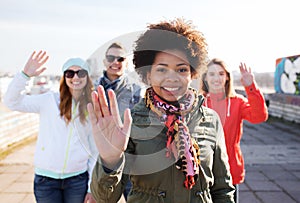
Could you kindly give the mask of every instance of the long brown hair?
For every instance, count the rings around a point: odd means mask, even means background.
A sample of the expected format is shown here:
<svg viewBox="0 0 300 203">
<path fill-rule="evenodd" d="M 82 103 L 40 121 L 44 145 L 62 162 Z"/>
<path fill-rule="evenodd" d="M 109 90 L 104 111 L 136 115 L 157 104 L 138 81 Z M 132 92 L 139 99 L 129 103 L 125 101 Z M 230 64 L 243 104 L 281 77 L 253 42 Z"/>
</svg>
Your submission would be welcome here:
<svg viewBox="0 0 300 203">
<path fill-rule="evenodd" d="M 66 83 L 65 77 L 63 76 L 60 81 L 60 102 L 59 106 L 60 112 L 60 116 L 65 120 L 68 125 L 72 119 L 72 95 L 69 88 Z M 87 83 L 83 90 L 82 95 L 79 100 L 79 117 L 82 124 L 85 124 L 87 120 L 87 104 L 91 102 L 92 102 L 91 95 L 92 90 L 93 92 L 94 87 L 92 82 L 89 76 L 87 76 Z"/>
<path fill-rule="evenodd" d="M 225 62 L 220 59 L 216 58 L 212 58 L 214 59 L 211 59 L 207 66 L 208 67 L 214 64 L 221 66 L 225 71 L 228 78 L 228 80 L 226 80 L 225 87 L 225 94 L 227 98 L 232 97 L 236 94 L 233 85 L 233 77 L 230 71 L 225 63 Z M 201 78 L 200 85 L 200 90 L 202 90 L 202 94 L 206 95 L 209 93 L 209 89 L 208 85 L 206 81 L 206 77 L 207 71 L 204 73 L 203 73 Z"/>
</svg>

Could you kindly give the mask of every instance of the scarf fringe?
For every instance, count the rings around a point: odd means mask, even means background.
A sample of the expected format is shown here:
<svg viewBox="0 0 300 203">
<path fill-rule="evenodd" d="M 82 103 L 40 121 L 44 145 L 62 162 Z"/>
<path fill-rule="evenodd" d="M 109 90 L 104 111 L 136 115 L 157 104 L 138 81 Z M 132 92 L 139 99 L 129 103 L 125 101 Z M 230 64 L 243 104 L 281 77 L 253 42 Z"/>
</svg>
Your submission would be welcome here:
<svg viewBox="0 0 300 203">
<path fill-rule="evenodd" d="M 194 176 L 187 175 L 185 181 L 184 182 L 184 186 L 188 189 L 192 189 L 192 188 L 195 184 L 195 180 Z"/>
</svg>

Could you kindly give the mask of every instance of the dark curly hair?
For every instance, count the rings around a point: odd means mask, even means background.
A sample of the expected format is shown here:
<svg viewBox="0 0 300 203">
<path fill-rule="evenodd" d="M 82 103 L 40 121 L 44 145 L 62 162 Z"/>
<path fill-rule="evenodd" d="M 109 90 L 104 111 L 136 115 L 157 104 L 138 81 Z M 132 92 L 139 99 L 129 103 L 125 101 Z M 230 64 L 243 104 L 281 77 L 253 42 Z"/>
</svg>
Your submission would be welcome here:
<svg viewBox="0 0 300 203">
<path fill-rule="evenodd" d="M 175 20 L 169 21 L 161 21 L 160 23 L 148 25 L 148 30 L 139 37 L 135 43 L 135 46 L 133 54 L 133 62 L 135 66 L 135 69 L 142 79 L 143 82 L 147 84 L 147 72 L 149 72 L 154 61 L 155 57 L 157 53 L 162 52 L 166 50 L 177 50 L 182 52 L 186 55 L 190 65 L 191 69 L 191 74 L 193 78 L 199 77 L 201 68 L 206 66 L 207 60 L 207 44 L 205 39 L 202 33 L 195 29 L 195 28 L 190 21 L 186 21 L 181 18 L 176 18 Z"/>
</svg>

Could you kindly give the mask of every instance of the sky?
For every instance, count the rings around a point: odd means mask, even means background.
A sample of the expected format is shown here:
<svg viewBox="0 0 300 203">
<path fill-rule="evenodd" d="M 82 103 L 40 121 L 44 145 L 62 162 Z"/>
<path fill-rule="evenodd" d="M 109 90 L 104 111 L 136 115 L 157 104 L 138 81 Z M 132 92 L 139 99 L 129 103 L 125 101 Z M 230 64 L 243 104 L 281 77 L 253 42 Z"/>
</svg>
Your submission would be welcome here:
<svg viewBox="0 0 300 203">
<path fill-rule="evenodd" d="M 282 57 L 300 54 L 300 41 L 299 16 L 300 0 L 225 0 L 153 0 L 149 1 L 135 0 L 116 0 L 112 1 L 88 0 L 0 0 L 0 72 L 9 72 L 14 73 L 22 69 L 31 53 L 35 50 L 45 50 L 50 57 L 45 65 L 47 69 L 44 74 L 61 74 L 61 67 L 68 58 L 77 57 L 88 59 L 98 54 L 99 58 L 98 64 L 102 67 L 102 52 L 110 42 L 119 39 L 125 40 L 128 46 L 132 46 L 132 36 L 144 31 L 149 23 L 156 23 L 162 20 L 171 20 L 177 17 L 182 17 L 187 20 L 191 20 L 198 30 L 202 32 L 207 40 L 209 57 L 212 58 L 217 57 L 223 59 L 232 70 L 238 70 L 239 62 L 244 62 L 251 67 L 253 72 L 275 72 L 275 59 Z"/>
</svg>

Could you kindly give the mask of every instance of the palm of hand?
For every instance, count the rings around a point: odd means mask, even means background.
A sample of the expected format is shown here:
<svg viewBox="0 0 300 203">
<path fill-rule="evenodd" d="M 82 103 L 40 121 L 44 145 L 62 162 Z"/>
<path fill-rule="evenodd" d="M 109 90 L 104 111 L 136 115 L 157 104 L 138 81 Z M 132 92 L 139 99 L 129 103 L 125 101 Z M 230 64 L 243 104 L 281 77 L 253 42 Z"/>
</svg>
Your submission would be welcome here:
<svg viewBox="0 0 300 203">
<path fill-rule="evenodd" d="M 241 78 L 241 82 L 243 85 L 244 86 L 249 86 L 253 83 L 254 79 L 254 76 L 251 71 L 251 68 L 246 66 L 246 64 L 242 63 L 241 62 L 240 66 L 239 66 L 242 77 Z"/>
<path fill-rule="evenodd" d="M 45 51 L 38 51 L 40 52 L 36 54 L 36 52 L 34 51 L 28 60 L 24 68 L 24 71 L 27 75 L 31 76 L 35 76 L 39 75 L 46 69 L 45 67 L 41 68 L 41 66 L 43 66 L 48 59 L 49 57 L 47 56 Z"/>
<path fill-rule="evenodd" d="M 242 84 L 245 86 L 250 86 L 252 84 L 253 80 L 253 74 L 251 73 L 246 72 L 248 73 L 243 73 L 242 76 Z"/>
<path fill-rule="evenodd" d="M 116 117 L 112 116 L 105 116 L 107 117 L 100 118 L 97 124 L 96 123 L 98 131 L 94 133 L 98 135 L 102 134 L 98 137 L 101 138 L 101 149 L 103 155 L 106 154 L 106 156 L 111 157 L 119 156 L 123 151 L 125 151 L 129 137 L 127 134 L 129 133 L 124 131 L 122 124 L 120 125 Z"/>
<path fill-rule="evenodd" d="M 108 105 L 105 92 L 103 87 L 99 86 L 97 90 L 99 92 L 93 92 L 92 95 L 93 106 L 90 102 L 87 107 L 88 107 L 89 116 L 92 124 L 93 136 L 101 158 L 103 163 L 109 168 L 114 166 L 120 159 L 127 146 L 129 138 L 129 134 L 131 129 L 131 124 L 132 120 L 129 109 L 126 109 L 124 113 L 124 123 L 121 121 L 116 98 L 114 91 L 109 89 L 108 93 L 110 104 L 110 108 L 108 108 Z"/>
</svg>

